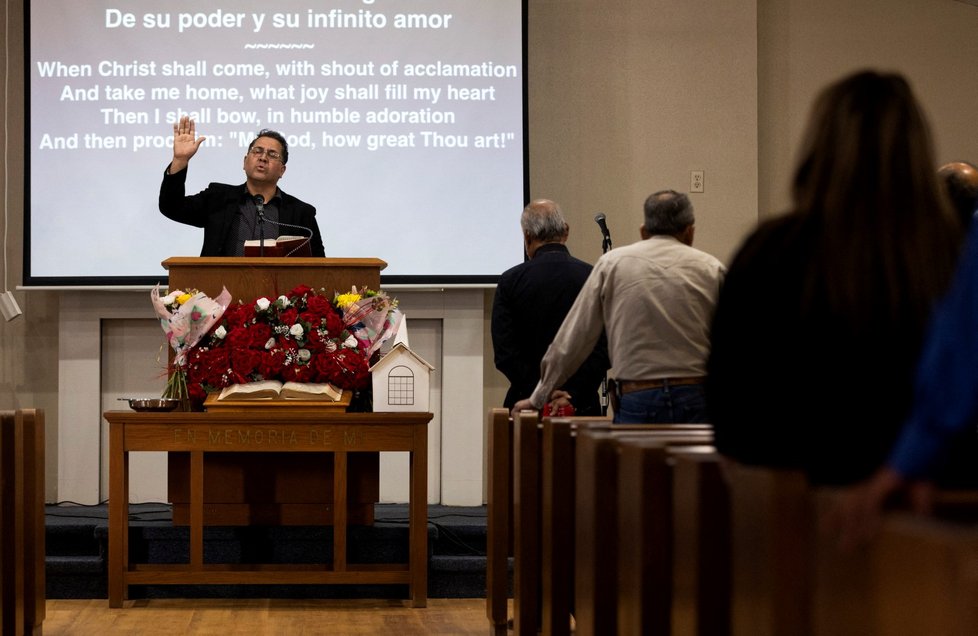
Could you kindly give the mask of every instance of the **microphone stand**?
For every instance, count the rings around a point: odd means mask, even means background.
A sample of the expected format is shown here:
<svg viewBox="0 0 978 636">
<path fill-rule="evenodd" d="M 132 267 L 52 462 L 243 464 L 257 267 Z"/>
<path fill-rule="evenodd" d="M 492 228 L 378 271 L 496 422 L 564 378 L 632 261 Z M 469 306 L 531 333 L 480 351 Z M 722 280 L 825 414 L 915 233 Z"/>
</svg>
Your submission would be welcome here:
<svg viewBox="0 0 978 636">
<path fill-rule="evenodd" d="M 263 207 L 264 200 L 262 195 L 255 195 L 254 200 L 256 207 L 258 228 L 259 240 L 259 253 L 260 257 L 264 257 L 264 224 L 265 220 L 264 215 L 264 205 Z"/>
<path fill-rule="evenodd" d="M 607 227 L 604 213 L 599 213 L 595 216 L 595 220 L 598 224 L 602 233 L 602 254 L 605 254 L 612 249 L 612 242 L 610 232 Z M 602 381 L 600 392 L 601 415 L 606 417 L 609 403 L 608 379 L 606 374 Z"/>
</svg>

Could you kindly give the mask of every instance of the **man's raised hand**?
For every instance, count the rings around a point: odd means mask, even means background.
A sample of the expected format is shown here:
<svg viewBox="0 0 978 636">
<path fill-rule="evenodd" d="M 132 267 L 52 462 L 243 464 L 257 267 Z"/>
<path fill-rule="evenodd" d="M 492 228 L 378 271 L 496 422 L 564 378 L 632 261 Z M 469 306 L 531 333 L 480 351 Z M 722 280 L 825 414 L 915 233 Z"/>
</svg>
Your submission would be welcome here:
<svg viewBox="0 0 978 636">
<path fill-rule="evenodd" d="M 186 168 L 192 158 L 206 137 L 202 136 L 196 137 L 195 122 L 188 116 L 182 116 L 178 122 L 173 125 L 174 136 L 173 145 L 173 156 L 168 173 L 173 174 Z"/>
</svg>

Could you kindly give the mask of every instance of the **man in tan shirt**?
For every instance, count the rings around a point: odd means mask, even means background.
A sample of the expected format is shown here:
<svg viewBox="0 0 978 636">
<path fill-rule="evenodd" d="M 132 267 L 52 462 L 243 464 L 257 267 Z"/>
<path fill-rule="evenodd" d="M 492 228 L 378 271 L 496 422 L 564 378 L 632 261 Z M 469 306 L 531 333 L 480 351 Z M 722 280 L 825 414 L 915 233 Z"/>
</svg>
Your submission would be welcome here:
<svg viewBox="0 0 978 636">
<path fill-rule="evenodd" d="M 541 379 L 531 397 L 515 404 L 513 410 L 542 409 L 553 393 L 583 362 L 604 330 L 607 334 L 613 376 L 617 379 L 620 403 L 615 413 L 615 422 L 706 422 L 703 384 L 709 347 L 709 328 L 725 269 L 716 258 L 692 247 L 695 220 L 688 196 L 671 190 L 653 193 L 645 202 L 645 222 L 640 229 L 642 241 L 612 250 L 599 259 L 541 363 Z"/>
</svg>

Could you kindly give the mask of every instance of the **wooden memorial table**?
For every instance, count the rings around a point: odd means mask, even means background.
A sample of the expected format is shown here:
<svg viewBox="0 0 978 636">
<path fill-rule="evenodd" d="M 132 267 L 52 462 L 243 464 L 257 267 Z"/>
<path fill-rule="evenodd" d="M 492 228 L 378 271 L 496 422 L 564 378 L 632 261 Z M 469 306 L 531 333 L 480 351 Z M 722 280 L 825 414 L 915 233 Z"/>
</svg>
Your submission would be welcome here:
<svg viewBox="0 0 978 636">
<path fill-rule="evenodd" d="M 156 584 L 408 584 L 411 606 L 426 606 L 427 568 L 427 429 L 432 413 L 320 413 L 298 410 L 285 418 L 279 413 L 257 408 L 243 411 L 150 413 L 111 411 L 104 414 L 110 425 L 109 572 L 109 607 L 122 607 L 130 585 Z M 212 453 L 328 453 L 333 455 L 333 562 L 320 564 L 218 564 L 203 562 L 205 454 Z M 347 562 L 347 456 L 355 452 L 406 451 L 410 454 L 409 537 L 409 562 L 405 564 L 356 564 Z M 129 562 L 128 528 L 129 453 L 144 451 L 178 451 L 190 454 L 189 564 L 133 564 Z"/>
</svg>

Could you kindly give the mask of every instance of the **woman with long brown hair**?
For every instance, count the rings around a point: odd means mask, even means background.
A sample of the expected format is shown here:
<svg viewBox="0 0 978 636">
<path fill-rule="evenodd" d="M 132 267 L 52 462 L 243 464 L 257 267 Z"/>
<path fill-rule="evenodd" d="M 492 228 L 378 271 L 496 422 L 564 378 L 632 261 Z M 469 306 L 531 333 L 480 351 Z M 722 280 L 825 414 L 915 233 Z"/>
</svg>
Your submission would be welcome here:
<svg viewBox="0 0 978 636">
<path fill-rule="evenodd" d="M 719 451 L 745 463 L 805 469 L 815 483 L 845 484 L 861 480 L 883 463 L 910 404 L 914 368 L 933 303 L 946 288 L 956 262 L 963 231 L 943 195 L 936 175 L 928 126 L 908 83 L 900 75 L 863 71 L 828 86 L 815 102 L 793 184 L 793 208 L 789 213 L 762 224 L 741 247 L 727 275 L 714 320 L 707 387 L 708 404 Z"/>
</svg>

